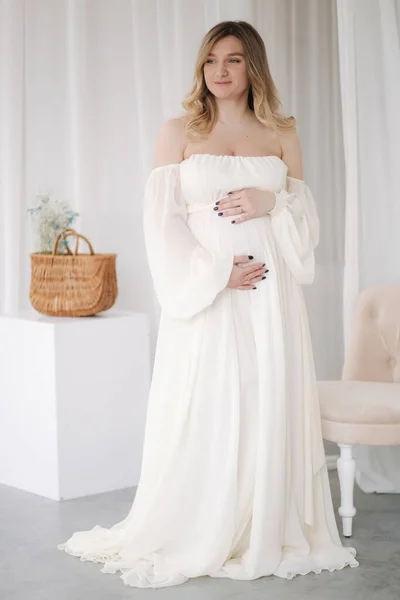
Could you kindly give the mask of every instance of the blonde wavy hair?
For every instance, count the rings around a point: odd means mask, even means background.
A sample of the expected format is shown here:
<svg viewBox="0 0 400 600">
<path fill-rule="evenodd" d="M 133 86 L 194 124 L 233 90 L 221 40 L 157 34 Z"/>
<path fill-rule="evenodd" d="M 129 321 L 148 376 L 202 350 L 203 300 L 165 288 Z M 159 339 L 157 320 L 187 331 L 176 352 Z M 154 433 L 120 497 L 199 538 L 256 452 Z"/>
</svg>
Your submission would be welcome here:
<svg viewBox="0 0 400 600">
<path fill-rule="evenodd" d="M 210 133 L 218 120 L 216 98 L 207 88 L 204 77 L 203 68 L 212 47 L 216 42 L 227 36 L 234 36 L 242 42 L 249 81 L 248 105 L 260 122 L 276 131 L 290 131 L 296 129 L 296 122 L 294 117 L 286 117 L 279 111 L 282 105 L 270 71 L 265 46 L 261 36 L 253 26 L 243 21 L 225 21 L 217 24 L 208 31 L 203 38 L 196 61 L 193 86 L 184 99 L 181 104 L 185 110 L 185 133 L 190 138 Z"/>
</svg>

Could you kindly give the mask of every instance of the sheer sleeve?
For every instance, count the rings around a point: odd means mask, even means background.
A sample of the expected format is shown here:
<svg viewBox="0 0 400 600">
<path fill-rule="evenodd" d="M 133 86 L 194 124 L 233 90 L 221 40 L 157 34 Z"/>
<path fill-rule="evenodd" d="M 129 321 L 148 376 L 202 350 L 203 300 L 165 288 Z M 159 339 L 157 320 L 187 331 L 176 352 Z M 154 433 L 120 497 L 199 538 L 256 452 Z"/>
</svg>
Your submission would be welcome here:
<svg viewBox="0 0 400 600">
<path fill-rule="evenodd" d="M 151 172 L 145 185 L 143 219 L 145 244 L 148 262 L 156 294 L 162 310 L 173 319 L 189 319 L 213 303 L 218 294 L 225 288 L 229 280 L 233 265 L 233 253 L 218 253 L 201 246 L 186 223 L 187 217 L 186 206 L 181 189 L 179 163 L 154 168 Z"/>
<path fill-rule="evenodd" d="M 312 192 L 303 180 L 287 176 L 287 188 L 276 194 L 276 203 L 274 208 L 269 212 L 273 234 L 280 252 L 295 280 L 300 284 L 309 284 L 313 282 L 315 273 L 315 259 L 314 250 L 319 242 L 319 235 L 320 225 Z"/>
</svg>

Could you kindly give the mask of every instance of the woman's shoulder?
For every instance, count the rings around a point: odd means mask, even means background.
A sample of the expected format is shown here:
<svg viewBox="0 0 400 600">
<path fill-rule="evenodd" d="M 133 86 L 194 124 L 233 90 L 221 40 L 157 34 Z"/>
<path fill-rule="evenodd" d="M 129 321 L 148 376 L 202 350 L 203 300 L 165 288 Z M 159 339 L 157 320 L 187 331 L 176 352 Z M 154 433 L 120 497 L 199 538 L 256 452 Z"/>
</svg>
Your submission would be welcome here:
<svg viewBox="0 0 400 600">
<path fill-rule="evenodd" d="M 185 117 L 174 117 L 167 120 L 161 125 L 158 136 L 153 158 L 153 168 L 169 164 L 179 163 L 183 160 L 184 150 L 186 145 L 185 126 Z"/>
<path fill-rule="evenodd" d="M 282 158 L 288 167 L 288 175 L 299 179 L 303 179 L 302 151 L 300 141 L 298 134 L 296 121 L 295 117 L 290 117 L 294 127 L 279 132 L 279 140 L 281 147 Z"/>
<path fill-rule="evenodd" d="M 161 126 L 160 130 L 169 133 L 174 134 L 180 137 L 184 137 L 185 133 L 185 126 L 187 118 L 186 116 L 177 116 L 166 120 Z"/>
</svg>

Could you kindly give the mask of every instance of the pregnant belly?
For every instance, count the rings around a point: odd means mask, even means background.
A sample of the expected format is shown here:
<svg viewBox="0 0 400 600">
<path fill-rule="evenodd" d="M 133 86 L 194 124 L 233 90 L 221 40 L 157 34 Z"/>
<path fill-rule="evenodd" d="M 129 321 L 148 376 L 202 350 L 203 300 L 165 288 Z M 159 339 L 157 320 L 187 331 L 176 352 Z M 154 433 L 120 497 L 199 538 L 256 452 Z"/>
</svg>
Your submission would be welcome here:
<svg viewBox="0 0 400 600">
<path fill-rule="evenodd" d="M 250 219 L 242 223 L 234 224 L 230 223 L 236 216 L 218 216 L 217 211 L 212 210 L 214 205 L 191 213 L 187 216 L 187 224 L 199 243 L 206 248 L 218 252 L 232 252 L 236 255 L 252 255 L 256 261 L 262 260 L 264 263 L 266 259 L 275 262 L 276 251 L 269 216 Z"/>
</svg>

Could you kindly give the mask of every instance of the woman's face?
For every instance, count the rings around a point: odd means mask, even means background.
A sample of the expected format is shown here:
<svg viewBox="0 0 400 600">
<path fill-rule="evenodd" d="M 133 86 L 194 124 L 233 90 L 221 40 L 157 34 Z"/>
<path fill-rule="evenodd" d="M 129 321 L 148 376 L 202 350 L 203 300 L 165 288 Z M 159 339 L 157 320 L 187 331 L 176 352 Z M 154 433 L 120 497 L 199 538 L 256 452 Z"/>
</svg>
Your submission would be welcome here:
<svg viewBox="0 0 400 600">
<path fill-rule="evenodd" d="M 213 45 L 204 65 L 204 76 L 207 87 L 214 96 L 222 99 L 235 97 L 240 95 L 248 89 L 249 81 L 245 62 L 243 45 L 239 39 L 233 36 L 227 36 L 217 42 Z"/>
</svg>

